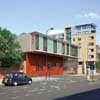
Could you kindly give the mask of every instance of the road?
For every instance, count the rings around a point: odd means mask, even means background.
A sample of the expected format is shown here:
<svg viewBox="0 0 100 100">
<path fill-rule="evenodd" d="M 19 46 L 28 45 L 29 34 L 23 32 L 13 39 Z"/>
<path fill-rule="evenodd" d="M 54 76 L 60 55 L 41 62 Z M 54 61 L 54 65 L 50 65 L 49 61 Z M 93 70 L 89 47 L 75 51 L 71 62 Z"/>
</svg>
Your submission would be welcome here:
<svg viewBox="0 0 100 100">
<path fill-rule="evenodd" d="M 70 76 L 58 76 L 58 78 L 53 78 L 53 79 L 51 78 L 47 80 L 33 81 L 32 85 L 26 85 L 13 87 L 13 86 L 8 87 L 6 86 L 0 86 L 0 100 L 80 100 L 81 97 L 81 100 L 100 100 L 100 89 L 99 91 L 100 86 L 100 82 L 99 80 L 94 82 L 89 82 L 82 77 Z M 92 99 L 89 99 L 90 98 Z"/>
</svg>

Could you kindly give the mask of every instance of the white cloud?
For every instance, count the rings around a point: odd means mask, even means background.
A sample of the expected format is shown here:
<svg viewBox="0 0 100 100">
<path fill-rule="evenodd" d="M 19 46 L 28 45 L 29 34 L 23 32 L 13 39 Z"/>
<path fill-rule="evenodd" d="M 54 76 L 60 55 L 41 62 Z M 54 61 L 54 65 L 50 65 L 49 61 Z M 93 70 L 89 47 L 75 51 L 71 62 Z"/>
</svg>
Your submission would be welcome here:
<svg viewBox="0 0 100 100">
<path fill-rule="evenodd" d="M 100 15 L 98 13 L 90 12 L 88 13 L 84 13 L 77 16 L 81 18 L 94 19 L 100 19 Z"/>
<path fill-rule="evenodd" d="M 49 31 L 48 34 L 48 35 L 52 35 L 57 34 L 64 33 L 64 30 L 51 30 L 53 31 Z"/>
</svg>

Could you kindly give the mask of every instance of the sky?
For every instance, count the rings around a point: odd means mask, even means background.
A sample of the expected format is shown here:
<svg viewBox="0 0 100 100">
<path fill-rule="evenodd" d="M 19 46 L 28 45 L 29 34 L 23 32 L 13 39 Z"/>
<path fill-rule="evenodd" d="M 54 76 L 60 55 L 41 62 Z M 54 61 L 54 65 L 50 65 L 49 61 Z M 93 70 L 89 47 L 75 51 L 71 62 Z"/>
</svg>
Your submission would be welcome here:
<svg viewBox="0 0 100 100">
<path fill-rule="evenodd" d="M 12 33 L 19 34 L 25 32 L 29 32 L 38 31 L 44 33 L 50 28 L 53 27 L 56 31 L 64 30 L 65 25 L 66 26 L 72 26 L 82 24 L 91 23 L 95 23 L 97 27 L 97 44 L 99 44 L 100 46 L 100 0 L 0 0 L 0 27 L 9 29 Z"/>
</svg>

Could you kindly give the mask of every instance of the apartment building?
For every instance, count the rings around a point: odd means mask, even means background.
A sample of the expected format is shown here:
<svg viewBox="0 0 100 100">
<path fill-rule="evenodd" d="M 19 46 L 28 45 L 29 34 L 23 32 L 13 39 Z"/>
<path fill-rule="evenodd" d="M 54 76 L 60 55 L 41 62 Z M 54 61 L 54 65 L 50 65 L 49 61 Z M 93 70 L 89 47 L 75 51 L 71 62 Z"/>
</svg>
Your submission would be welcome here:
<svg viewBox="0 0 100 100">
<path fill-rule="evenodd" d="M 57 38 L 55 39 L 63 40 L 61 41 L 66 41 L 68 43 L 70 44 L 68 45 L 72 44 L 78 46 L 79 50 L 78 48 L 78 57 L 79 67 L 77 68 L 82 69 L 82 71 L 78 73 L 82 73 L 81 72 L 86 74 L 87 72 L 87 70 L 88 66 L 92 64 L 93 65 L 97 64 L 96 63 L 96 25 L 92 23 L 93 24 L 88 24 L 78 25 L 70 27 L 65 27 L 64 32 L 65 33 L 60 33 L 53 35 L 51 35 L 52 38 L 52 36 Z M 70 49 L 70 46 L 69 47 Z"/>
<path fill-rule="evenodd" d="M 24 71 L 26 74 L 33 75 L 62 75 L 64 73 L 64 69 L 68 69 L 69 64 L 71 64 L 71 68 L 77 66 L 78 59 L 77 55 L 77 51 L 78 47 L 73 45 L 70 45 L 71 46 L 69 47 L 69 44 L 66 42 L 62 42 L 64 41 L 59 40 L 38 32 L 32 32 L 30 33 L 24 33 L 18 36 L 17 41 L 20 43 L 21 47 L 21 51 L 25 53 L 26 55 L 26 57 L 24 63 Z M 71 48 L 70 50 L 69 48 Z"/>
<path fill-rule="evenodd" d="M 91 64 L 95 66 L 96 68 L 95 64 L 96 66 L 96 25 L 94 24 L 84 24 L 82 25 L 78 25 L 74 27 L 71 28 L 72 35 L 72 39 L 71 40 L 73 41 L 71 41 L 73 45 L 76 45 L 80 47 L 80 51 L 79 51 L 80 53 L 78 61 L 79 62 L 79 66 L 82 67 L 84 73 L 87 73 L 87 69 Z"/>
<path fill-rule="evenodd" d="M 99 56 L 100 54 L 100 46 L 98 45 L 96 45 L 96 49 L 97 57 L 96 55 L 97 59 L 96 61 L 97 63 L 100 62 Z"/>
</svg>

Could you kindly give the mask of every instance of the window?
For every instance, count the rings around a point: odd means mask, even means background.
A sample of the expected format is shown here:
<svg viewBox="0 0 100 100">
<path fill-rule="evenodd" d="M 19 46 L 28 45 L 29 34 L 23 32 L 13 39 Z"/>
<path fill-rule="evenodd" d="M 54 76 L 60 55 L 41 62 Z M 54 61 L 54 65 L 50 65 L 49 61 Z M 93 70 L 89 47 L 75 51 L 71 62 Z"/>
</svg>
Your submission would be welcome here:
<svg viewBox="0 0 100 100">
<path fill-rule="evenodd" d="M 91 59 L 94 58 L 94 55 L 89 55 L 90 60 Z"/>
<path fill-rule="evenodd" d="M 87 27 L 86 26 L 82 26 L 82 29 L 86 29 Z"/>
<path fill-rule="evenodd" d="M 94 49 L 88 49 L 88 53 L 90 53 L 94 52 Z"/>
<path fill-rule="evenodd" d="M 36 66 L 36 70 L 39 71 L 43 69 L 43 68 L 42 64 L 37 64 Z"/>
<path fill-rule="evenodd" d="M 94 58 L 94 55 L 91 55 L 91 58 Z"/>
<path fill-rule="evenodd" d="M 55 39 L 53 42 L 53 47 L 54 53 L 57 53 L 57 41 Z"/>
<path fill-rule="evenodd" d="M 93 42 L 89 42 L 89 46 L 93 46 L 95 44 Z"/>
<path fill-rule="evenodd" d="M 81 43 L 79 43 L 78 46 L 81 46 Z"/>
<path fill-rule="evenodd" d="M 63 42 L 62 47 L 62 54 L 65 54 L 65 44 Z"/>
<path fill-rule="evenodd" d="M 96 30 L 92 30 L 91 33 L 96 33 Z"/>
<path fill-rule="evenodd" d="M 46 51 L 47 51 L 47 37 L 43 37 L 43 50 Z"/>
<path fill-rule="evenodd" d="M 35 47 L 38 51 L 39 47 L 39 35 L 34 36 L 36 37 L 35 40 L 36 38 Z"/>
<path fill-rule="evenodd" d="M 91 36 L 91 39 L 94 39 L 94 36 Z"/>
<path fill-rule="evenodd" d="M 69 55 L 69 44 L 67 44 L 67 55 Z"/>
<path fill-rule="evenodd" d="M 92 40 L 93 38 L 94 40 L 94 36 L 89 36 L 88 38 Z"/>
<path fill-rule="evenodd" d="M 91 49 L 91 52 L 94 52 L 94 49 Z"/>
<path fill-rule="evenodd" d="M 75 41 L 75 38 L 73 38 L 73 41 Z"/>
<path fill-rule="evenodd" d="M 81 41 L 81 38 L 78 38 L 78 41 Z"/>
<path fill-rule="evenodd" d="M 60 64 L 62 63 L 56 63 L 56 67 L 59 69 L 60 69 L 62 65 Z"/>
<path fill-rule="evenodd" d="M 48 62 L 47 67 L 49 69 L 51 69 L 52 65 L 52 63 L 50 62 Z"/>
</svg>

